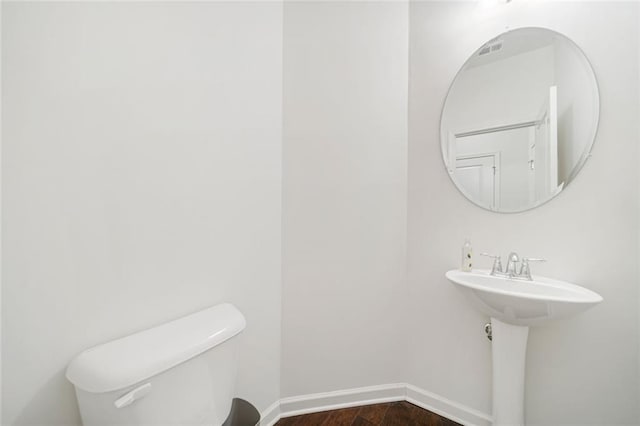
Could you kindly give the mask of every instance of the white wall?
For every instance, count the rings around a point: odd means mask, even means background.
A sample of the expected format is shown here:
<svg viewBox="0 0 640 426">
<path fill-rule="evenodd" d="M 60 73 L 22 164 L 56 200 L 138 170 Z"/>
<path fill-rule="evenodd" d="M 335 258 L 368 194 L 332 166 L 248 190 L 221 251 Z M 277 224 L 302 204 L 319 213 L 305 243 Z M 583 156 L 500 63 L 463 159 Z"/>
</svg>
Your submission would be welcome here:
<svg viewBox="0 0 640 426">
<path fill-rule="evenodd" d="M 3 314 L 2 313 L 2 301 L 1 292 L 3 258 L 2 253 L 2 244 L 0 244 L 0 424 L 2 421 L 2 400 L 3 402 L 2 393 L 2 380 L 1 355 L 3 346 L 1 336 Z M 2 240 L 2 221 L 3 213 L 2 204 L 3 206 L 2 191 L 1 167 L 2 161 L 2 132 L 0 131 L 0 243 Z M 0 83 L 2 80 L 2 56 L 0 50 Z M 2 102 L 0 102 L 0 129 L 2 128 Z M 0 2 L 0 24 L 2 23 L 2 17 L 3 3 Z M 2 30 L 0 25 L 0 48 L 2 45 Z M 2 84 L 0 84 L 0 101 L 2 98 Z"/>
<path fill-rule="evenodd" d="M 248 324 L 244 337 L 238 393 L 263 409 L 279 397 L 281 245 L 281 151 L 282 5 L 277 3 L 4 3 L 2 20 L 3 150 L 2 166 L 3 218 L 3 425 L 71 425 L 80 423 L 72 388 L 62 375 L 69 360 L 83 349 L 223 301 L 233 301 L 246 316 Z"/>
<path fill-rule="evenodd" d="M 472 239 L 476 253 L 484 251 L 505 255 L 510 251 L 548 258 L 547 264 L 537 266 L 533 272 L 575 282 L 601 293 L 605 302 L 590 311 L 552 326 L 531 329 L 527 356 L 526 421 L 531 425 L 637 424 L 638 420 L 638 157 L 638 4 L 633 2 L 513 2 L 482 13 L 475 3 L 419 2 L 410 4 L 410 58 L 408 257 L 409 307 L 412 329 L 409 345 L 409 379 L 411 383 L 489 414 L 491 407 L 490 345 L 481 329 L 488 319 L 473 311 L 461 293 L 444 279 L 445 271 L 459 266 L 460 248 L 466 236 Z M 557 198 L 535 210 L 518 214 L 497 214 L 482 210 L 462 197 L 448 178 L 441 159 L 439 137 L 440 110 L 448 88 L 457 70 L 477 47 L 509 27 L 544 26 L 565 34 L 579 44 L 592 62 L 601 88 L 601 120 L 593 155 L 574 183 Z M 477 259 L 475 265 L 489 267 L 489 261 Z"/>
<path fill-rule="evenodd" d="M 457 76 L 455 87 L 449 92 L 444 112 L 443 128 L 455 134 L 475 130 L 536 120 L 548 97 L 549 88 L 554 82 L 553 46 L 548 46 L 487 63 L 467 68 L 464 72 Z"/>
<path fill-rule="evenodd" d="M 595 96 L 591 91 L 582 89 L 593 84 L 593 77 L 588 69 L 590 65 L 567 44 L 563 43 L 556 43 L 554 51 L 555 79 L 558 89 L 558 182 L 568 182 L 574 177 L 576 164 L 580 163 L 587 154 L 589 135 L 593 133 L 594 128 L 597 124 L 591 117 L 597 116 L 598 107 Z"/>
<path fill-rule="evenodd" d="M 408 7 L 406 3 L 388 2 L 291 2 L 284 5 L 283 274 L 283 358 L 282 395 L 288 396 L 402 381 L 406 340 L 403 315 L 405 306 L 406 193 L 408 41 Z"/>
</svg>

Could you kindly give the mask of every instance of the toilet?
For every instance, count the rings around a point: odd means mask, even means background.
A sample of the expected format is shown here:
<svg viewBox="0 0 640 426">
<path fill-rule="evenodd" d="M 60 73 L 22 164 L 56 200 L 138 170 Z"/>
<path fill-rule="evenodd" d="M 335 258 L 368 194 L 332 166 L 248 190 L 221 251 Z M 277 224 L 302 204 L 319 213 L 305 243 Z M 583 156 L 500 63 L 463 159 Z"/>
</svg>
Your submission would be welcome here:
<svg viewBox="0 0 640 426">
<path fill-rule="evenodd" d="M 66 377 L 74 385 L 81 415 L 84 426 L 124 425 L 175 426 L 199 425 L 216 426 L 222 425 L 230 414 L 234 392 L 237 368 L 239 336 L 246 326 L 245 318 L 235 306 L 225 302 L 182 318 L 83 351 L 67 366 Z"/>
</svg>

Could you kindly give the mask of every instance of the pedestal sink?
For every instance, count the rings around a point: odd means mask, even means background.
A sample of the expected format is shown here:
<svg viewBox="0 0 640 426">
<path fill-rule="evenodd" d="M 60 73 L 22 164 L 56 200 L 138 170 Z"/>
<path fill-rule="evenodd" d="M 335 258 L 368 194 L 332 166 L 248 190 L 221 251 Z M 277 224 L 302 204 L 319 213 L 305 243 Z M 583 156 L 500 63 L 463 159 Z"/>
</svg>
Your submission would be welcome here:
<svg viewBox="0 0 640 426">
<path fill-rule="evenodd" d="M 465 272 L 458 270 L 451 270 L 446 273 L 446 277 L 467 295 L 474 306 L 483 313 L 491 317 L 492 331 L 493 399 L 493 425 L 498 426 L 507 426 L 524 425 L 524 384 L 526 348 L 529 326 L 544 324 L 553 320 L 570 317 L 599 303 L 604 299 L 597 293 L 574 284 L 542 277 L 534 276 L 532 281 L 490 275 L 488 271 L 477 270 L 472 272 Z"/>
</svg>

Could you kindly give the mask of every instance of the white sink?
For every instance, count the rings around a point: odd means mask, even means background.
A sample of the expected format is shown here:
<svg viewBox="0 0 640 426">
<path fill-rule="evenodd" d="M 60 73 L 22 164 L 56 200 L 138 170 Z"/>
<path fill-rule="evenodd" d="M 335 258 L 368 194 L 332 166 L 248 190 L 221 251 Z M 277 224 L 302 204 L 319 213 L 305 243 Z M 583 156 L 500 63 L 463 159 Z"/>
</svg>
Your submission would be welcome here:
<svg viewBox="0 0 640 426">
<path fill-rule="evenodd" d="M 527 281 L 490 275 L 488 271 L 478 270 L 471 272 L 465 272 L 458 270 L 450 270 L 445 274 L 447 278 L 468 295 L 473 304 L 484 314 L 510 324 L 524 326 L 539 325 L 552 320 L 569 317 L 597 304 L 603 300 L 601 296 L 592 291 L 574 284 L 542 277 L 534 276 L 532 281 Z"/>
<path fill-rule="evenodd" d="M 492 337 L 492 351 L 493 401 L 492 422 L 494 426 L 524 426 L 524 394 L 526 354 L 529 326 L 543 324 L 552 320 L 569 317 L 599 303 L 603 300 L 601 296 L 592 291 L 571 283 L 540 277 L 533 277 L 533 281 L 527 281 L 505 277 L 491 276 L 488 271 L 463 272 L 459 270 L 451 270 L 445 274 L 447 278 L 468 295 L 472 303 L 483 313 L 491 317 Z"/>
</svg>

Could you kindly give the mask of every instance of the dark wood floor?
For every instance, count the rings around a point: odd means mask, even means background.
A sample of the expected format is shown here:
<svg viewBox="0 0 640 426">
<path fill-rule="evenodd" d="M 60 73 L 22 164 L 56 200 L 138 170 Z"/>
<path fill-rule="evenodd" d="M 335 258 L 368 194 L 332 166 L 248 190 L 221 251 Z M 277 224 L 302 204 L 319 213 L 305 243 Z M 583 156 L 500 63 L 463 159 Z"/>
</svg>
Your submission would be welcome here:
<svg viewBox="0 0 640 426">
<path fill-rule="evenodd" d="M 275 426 L 396 426 L 460 426 L 457 423 L 407 402 L 406 401 L 370 405 L 323 412 L 284 418 L 278 421 Z"/>
</svg>

